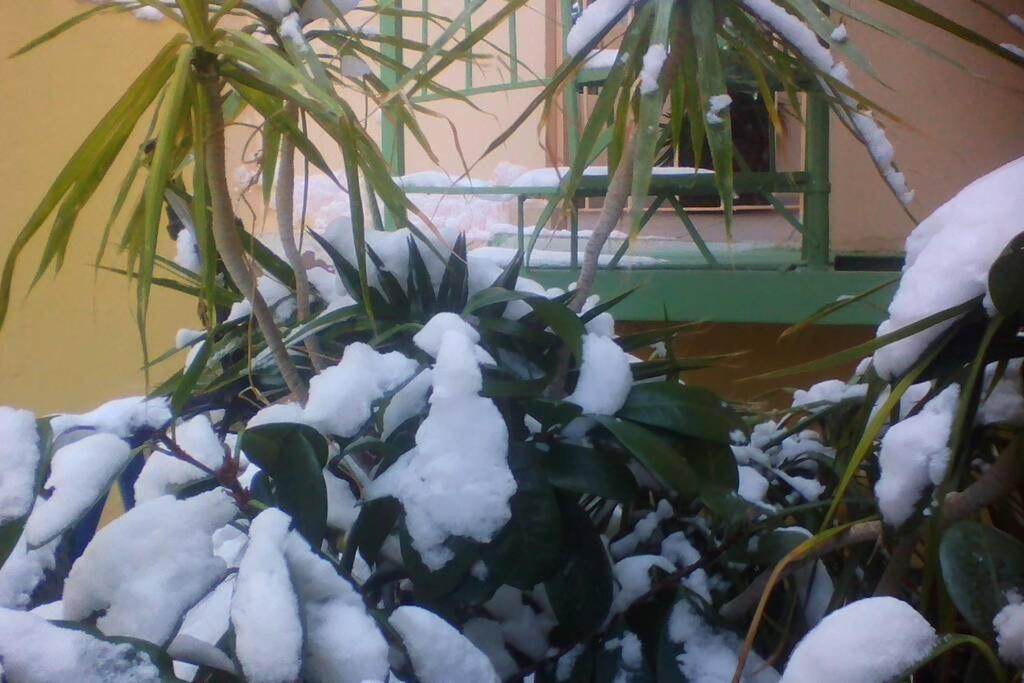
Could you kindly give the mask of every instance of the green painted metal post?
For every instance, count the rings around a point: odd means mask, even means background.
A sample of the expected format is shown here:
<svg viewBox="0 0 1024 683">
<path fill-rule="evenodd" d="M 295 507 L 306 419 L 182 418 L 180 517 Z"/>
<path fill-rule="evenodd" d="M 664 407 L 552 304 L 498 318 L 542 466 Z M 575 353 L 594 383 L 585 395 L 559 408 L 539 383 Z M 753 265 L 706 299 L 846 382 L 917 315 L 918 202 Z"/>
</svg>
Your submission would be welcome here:
<svg viewBox="0 0 1024 683">
<path fill-rule="evenodd" d="M 830 153 L 829 149 L 830 127 L 830 108 L 823 94 L 815 89 L 809 89 L 807 93 L 807 110 L 805 118 L 806 135 L 805 152 L 806 156 L 805 167 L 810 179 L 808 188 L 804 198 L 804 227 L 802 247 L 802 256 L 809 267 L 817 269 L 828 268 L 831 260 L 830 247 Z"/>
<path fill-rule="evenodd" d="M 580 106 L 577 81 L 575 77 L 565 90 L 565 121 L 568 161 L 572 161 L 577 154 L 580 125 Z M 572 24 L 572 5 L 571 0 L 561 0 L 562 40 L 563 56 L 564 52 L 565 41 Z"/>
<path fill-rule="evenodd" d="M 381 114 L 381 146 L 382 154 L 392 174 L 398 176 L 405 174 L 405 165 L 404 126 L 385 109 Z M 381 15 L 380 22 L 381 35 L 399 37 L 403 36 L 403 24 L 402 17 L 398 15 Z M 385 86 L 392 88 L 398 84 L 399 74 L 393 69 L 382 67 L 380 77 Z M 381 51 L 399 63 L 402 63 L 403 51 L 399 45 L 382 45 Z M 385 229 L 393 231 L 396 227 L 395 217 L 388 210 L 385 220 Z M 403 0 L 391 0 L 390 4 L 394 9 L 402 10 Z"/>
</svg>

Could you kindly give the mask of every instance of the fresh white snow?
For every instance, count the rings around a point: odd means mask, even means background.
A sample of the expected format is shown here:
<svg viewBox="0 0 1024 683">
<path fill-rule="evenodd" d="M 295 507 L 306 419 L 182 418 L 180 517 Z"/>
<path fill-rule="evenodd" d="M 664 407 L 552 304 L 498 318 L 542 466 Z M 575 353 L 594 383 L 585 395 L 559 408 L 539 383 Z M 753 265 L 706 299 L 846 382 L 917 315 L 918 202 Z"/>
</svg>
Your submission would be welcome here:
<svg viewBox="0 0 1024 683">
<path fill-rule="evenodd" d="M 40 456 L 39 449 L 39 440 L 34 413 L 27 411 L 0 406 L 0 526 L 24 516 L 31 510 L 35 497 L 36 479 Z"/>
<path fill-rule="evenodd" d="M 579 55 L 588 44 L 611 27 L 617 16 L 623 12 L 632 4 L 633 0 L 596 0 L 584 9 L 568 33 L 565 47 L 567 54 L 573 57 Z"/>
<path fill-rule="evenodd" d="M 1024 603 L 1020 594 L 1015 591 L 1009 591 L 1006 596 L 1009 603 L 993 618 L 993 626 L 996 632 L 999 656 L 1005 661 L 1018 668 L 1024 668 Z"/>
<path fill-rule="evenodd" d="M 633 378 L 630 366 L 630 358 L 614 340 L 607 337 L 590 334 L 583 336 L 583 361 L 577 383 L 573 392 L 566 400 L 580 406 L 584 413 L 599 415 L 613 415 L 625 404 L 633 384 Z"/>
<path fill-rule="evenodd" d="M 257 683 L 288 683 L 297 679 L 300 674 L 303 636 L 298 600 L 293 587 L 284 553 L 291 522 L 291 518 L 276 508 L 269 508 L 258 515 L 250 527 L 249 543 L 239 569 L 230 610 L 231 622 L 234 627 L 236 655 L 247 680 Z"/>
<path fill-rule="evenodd" d="M 888 597 L 875 597 L 854 602 L 825 617 L 796 647 L 782 676 L 782 683 L 879 683 L 893 679 L 925 659 L 937 643 L 936 633 L 929 623 L 907 603 Z"/>
<path fill-rule="evenodd" d="M 648 95 L 658 92 L 659 88 L 659 80 L 663 66 L 668 56 L 668 52 L 664 44 L 656 43 L 650 46 L 644 56 L 642 69 L 640 75 L 640 91 L 642 95 Z"/>
<path fill-rule="evenodd" d="M 36 547 L 47 544 L 82 518 L 107 492 L 114 481 L 132 457 L 132 451 L 122 439 L 107 433 L 97 433 L 58 449 L 52 458 L 50 474 L 43 488 L 50 496 L 37 501 L 25 525 L 25 534 L 29 547 Z"/>
<path fill-rule="evenodd" d="M 80 430 L 84 433 L 95 431 L 107 433 L 126 439 L 138 431 L 146 428 L 158 429 L 167 425 L 171 419 L 169 399 L 165 397 L 150 399 L 140 396 L 117 399 L 106 403 L 92 411 L 84 414 L 65 414 L 54 416 L 50 422 L 55 438 L 67 433 Z"/>
<path fill-rule="evenodd" d="M 391 495 L 399 499 L 406 511 L 406 522 L 414 546 L 428 567 L 437 570 L 451 559 L 453 553 L 442 544 L 450 536 L 462 536 L 486 543 L 511 519 L 509 500 L 517 488 L 507 463 L 508 433 L 504 420 L 492 401 L 480 396 L 482 377 L 475 355 L 473 339 L 457 330 L 449 330 L 443 335 L 433 373 L 430 412 L 416 434 L 416 447 L 404 455 L 372 484 L 371 494 L 376 497 Z"/>
<path fill-rule="evenodd" d="M 889 308 L 889 318 L 877 329 L 880 335 L 898 330 L 946 309 L 987 294 L 988 274 L 992 264 L 1012 238 L 1024 230 L 1024 158 L 1009 163 L 973 182 L 917 226 L 906 241 L 906 265 L 897 291 Z M 954 321 L 948 321 L 878 349 L 874 355 L 874 365 L 880 376 L 891 380 L 907 371 L 935 339 L 952 325 Z"/>
<path fill-rule="evenodd" d="M 328 561 L 315 554 L 300 534 L 292 531 L 285 542 L 285 555 L 292 580 L 300 602 L 304 635 L 304 678 L 315 683 L 361 683 L 367 680 L 385 680 L 388 673 L 388 645 L 373 619 L 367 612 L 362 598 Z"/>
<path fill-rule="evenodd" d="M 945 477 L 949 461 L 949 438 L 959 399 L 959 386 L 954 384 L 944 390 L 933 399 L 917 414 L 907 418 L 890 427 L 882 439 L 879 457 L 881 474 L 875 490 L 880 511 L 887 524 L 898 527 L 908 520 L 927 488 L 939 485 Z"/>
<path fill-rule="evenodd" d="M 106 683 L 156 683 L 161 680 L 158 670 L 146 655 L 133 650 L 128 645 L 108 643 L 81 631 L 57 627 L 38 615 L 0 608 L 0 670 L 10 681 L 20 683 L 54 683 L 60 681 L 102 681 Z"/>
<path fill-rule="evenodd" d="M 206 472 L 192 464 L 157 449 L 148 458 L 134 486 L 136 501 L 143 502 L 168 494 L 176 494 L 188 485 L 208 476 Z M 223 463 L 225 455 L 223 447 L 206 415 L 199 415 L 178 425 L 174 432 L 175 441 L 189 455 L 212 470 L 217 470 Z"/>
<path fill-rule="evenodd" d="M 806 390 L 795 390 L 792 407 L 796 408 L 816 405 L 821 406 L 839 403 L 843 401 L 856 399 L 863 400 L 868 390 L 868 384 L 848 384 L 840 380 L 827 380 L 814 385 Z"/>
<path fill-rule="evenodd" d="M 395 610 L 389 618 L 389 622 L 401 637 L 411 660 L 416 676 L 424 683 L 499 683 L 499 679 L 488 658 L 465 637 L 440 617 L 422 608 L 413 606 L 402 606 Z"/>
<path fill-rule="evenodd" d="M 158 644 L 167 643 L 175 633 L 181 617 L 222 579 L 227 568 L 223 560 L 213 554 L 212 534 L 236 517 L 237 507 L 223 491 L 212 491 L 181 501 L 165 496 L 135 507 L 100 530 L 72 568 L 64 588 L 64 618 L 71 620 L 83 620 L 103 611 L 96 624 L 106 635 L 120 635 L 143 639 Z"/>
</svg>

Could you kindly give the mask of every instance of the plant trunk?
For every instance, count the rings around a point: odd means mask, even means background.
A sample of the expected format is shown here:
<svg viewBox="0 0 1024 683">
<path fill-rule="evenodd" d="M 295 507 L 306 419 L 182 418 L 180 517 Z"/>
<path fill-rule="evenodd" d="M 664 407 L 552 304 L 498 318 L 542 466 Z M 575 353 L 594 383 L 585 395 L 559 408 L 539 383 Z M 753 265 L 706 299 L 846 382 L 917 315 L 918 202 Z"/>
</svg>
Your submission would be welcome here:
<svg viewBox="0 0 1024 683">
<path fill-rule="evenodd" d="M 237 287 L 251 302 L 253 316 L 274 358 L 285 384 L 300 403 L 305 404 L 308 397 L 307 387 L 289 356 L 272 313 L 258 289 L 256 279 L 246 259 L 241 237 L 235 227 L 235 217 L 227 181 L 226 171 L 223 109 L 220 94 L 220 76 L 214 64 L 199 72 L 209 123 L 208 135 L 205 145 L 209 191 L 212 205 L 212 226 L 217 250 L 230 277 Z"/>
<path fill-rule="evenodd" d="M 587 243 L 575 294 L 569 305 L 574 312 L 580 313 L 593 289 L 599 264 L 600 255 L 607 240 L 620 220 L 630 196 L 634 166 L 635 135 L 630 135 L 624 146 L 622 157 L 609 185 L 604 201 L 603 208 L 592 234 Z"/>
<path fill-rule="evenodd" d="M 295 275 L 296 291 L 297 317 L 299 324 L 308 321 L 310 314 L 310 285 L 306 269 L 296 243 L 294 221 L 295 157 L 295 147 L 293 142 L 287 135 L 283 135 L 280 148 L 276 193 L 277 218 L 279 234 L 285 255 Z M 323 371 L 324 365 L 323 356 L 316 335 L 307 338 L 304 343 L 312 365 L 317 372 Z M 297 119 L 297 107 L 289 103 L 286 107 L 286 115 L 293 120 Z"/>
</svg>

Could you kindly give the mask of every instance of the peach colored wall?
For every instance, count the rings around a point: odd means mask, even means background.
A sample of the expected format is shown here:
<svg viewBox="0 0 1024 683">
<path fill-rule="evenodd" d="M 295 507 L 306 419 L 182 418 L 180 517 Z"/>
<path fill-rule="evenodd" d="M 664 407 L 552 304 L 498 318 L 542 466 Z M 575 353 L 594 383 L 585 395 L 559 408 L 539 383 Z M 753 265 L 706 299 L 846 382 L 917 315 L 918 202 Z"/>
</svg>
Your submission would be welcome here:
<svg viewBox="0 0 1024 683">
<path fill-rule="evenodd" d="M 856 82 L 867 95 L 902 119 L 902 124 L 888 124 L 898 159 L 918 197 L 910 209 L 921 220 L 970 181 L 1024 154 L 1024 70 L 929 27 L 917 25 L 874 2 L 855 2 L 856 7 L 869 12 L 962 64 L 967 69 L 988 78 L 978 78 L 924 52 L 857 25 L 851 25 L 850 37 L 870 58 L 888 88 L 861 74 L 855 74 Z M 899 250 L 913 224 L 878 176 L 858 142 L 834 120 L 832 140 L 832 210 L 834 247 L 844 250 Z M 968 0 L 928 0 L 927 5 L 1002 42 L 1024 43 L 1024 35 Z M 991 0 L 991 4 L 1009 13 L 1022 11 L 1019 0 Z"/>
</svg>

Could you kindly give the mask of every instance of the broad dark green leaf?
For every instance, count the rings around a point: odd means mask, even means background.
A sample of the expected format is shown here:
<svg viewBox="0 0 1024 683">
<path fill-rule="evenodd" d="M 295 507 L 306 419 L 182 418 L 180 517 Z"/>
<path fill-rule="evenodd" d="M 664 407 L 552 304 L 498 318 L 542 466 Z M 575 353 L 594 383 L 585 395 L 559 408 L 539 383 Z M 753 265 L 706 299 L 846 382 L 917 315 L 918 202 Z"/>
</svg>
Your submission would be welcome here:
<svg viewBox="0 0 1024 683">
<path fill-rule="evenodd" d="M 560 513 L 556 496 L 545 474 L 546 455 L 526 444 L 515 441 L 509 444 L 508 462 L 517 483 L 517 489 L 510 501 L 512 518 L 491 544 L 484 548 L 483 558 L 491 576 L 497 581 L 528 591 L 552 574 L 558 565 L 562 545 Z"/>
<path fill-rule="evenodd" d="M 403 523 L 399 534 L 403 564 L 413 584 L 414 592 L 418 599 L 430 601 L 439 599 L 452 593 L 467 576 L 473 564 L 480 559 L 479 548 L 469 540 L 458 537 L 450 537 L 444 544 L 453 552 L 453 557 L 440 569 L 433 571 L 423 562 L 419 553 L 413 545 L 411 537 Z"/>
<path fill-rule="evenodd" d="M 297 529 L 317 549 L 326 534 L 327 498 L 323 472 L 327 457 L 327 442 L 316 430 L 305 425 L 293 424 L 269 424 L 248 429 L 241 435 L 240 446 L 245 454 L 273 479 L 276 495 L 280 508 L 292 517 Z"/>
<path fill-rule="evenodd" d="M 571 497 L 559 496 L 564 543 L 562 551 L 560 572 L 545 582 L 546 592 L 560 626 L 570 638 L 583 640 L 601 628 L 610 608 L 613 594 L 612 568 L 600 536 L 590 518 Z"/>
<path fill-rule="evenodd" d="M 1024 544 L 1019 540 L 988 525 L 975 522 L 962 522 L 945 531 L 940 548 L 940 560 L 943 579 L 948 593 L 959 611 L 977 632 L 992 636 L 992 619 L 1006 604 L 1006 590 L 1024 590 Z"/>
<path fill-rule="evenodd" d="M 635 458 L 657 477 L 681 494 L 687 497 L 697 497 L 699 490 L 699 479 L 682 455 L 651 431 L 637 424 L 612 417 L 590 416 L 610 431 Z"/>
<path fill-rule="evenodd" d="M 346 546 L 342 561 L 342 566 L 346 572 L 351 573 L 357 550 L 370 566 L 375 566 L 379 559 L 381 547 L 397 523 L 401 512 L 401 504 L 395 499 L 390 497 L 371 499 L 363 504 L 356 520 L 346 539 Z"/>
<path fill-rule="evenodd" d="M 709 390 L 674 382 L 650 382 L 634 385 L 623 408 L 618 413 L 619 417 L 643 424 L 668 430 L 678 434 L 723 444 L 730 444 L 730 431 L 742 428 L 742 421 L 734 411 L 723 404 L 722 400 Z"/>
<path fill-rule="evenodd" d="M 552 485 L 564 490 L 582 494 L 596 495 L 606 499 L 628 502 L 633 499 L 637 486 L 634 476 L 627 466 L 609 454 L 592 449 L 565 443 L 558 443 L 552 446 L 543 463 L 549 481 Z"/>
</svg>

